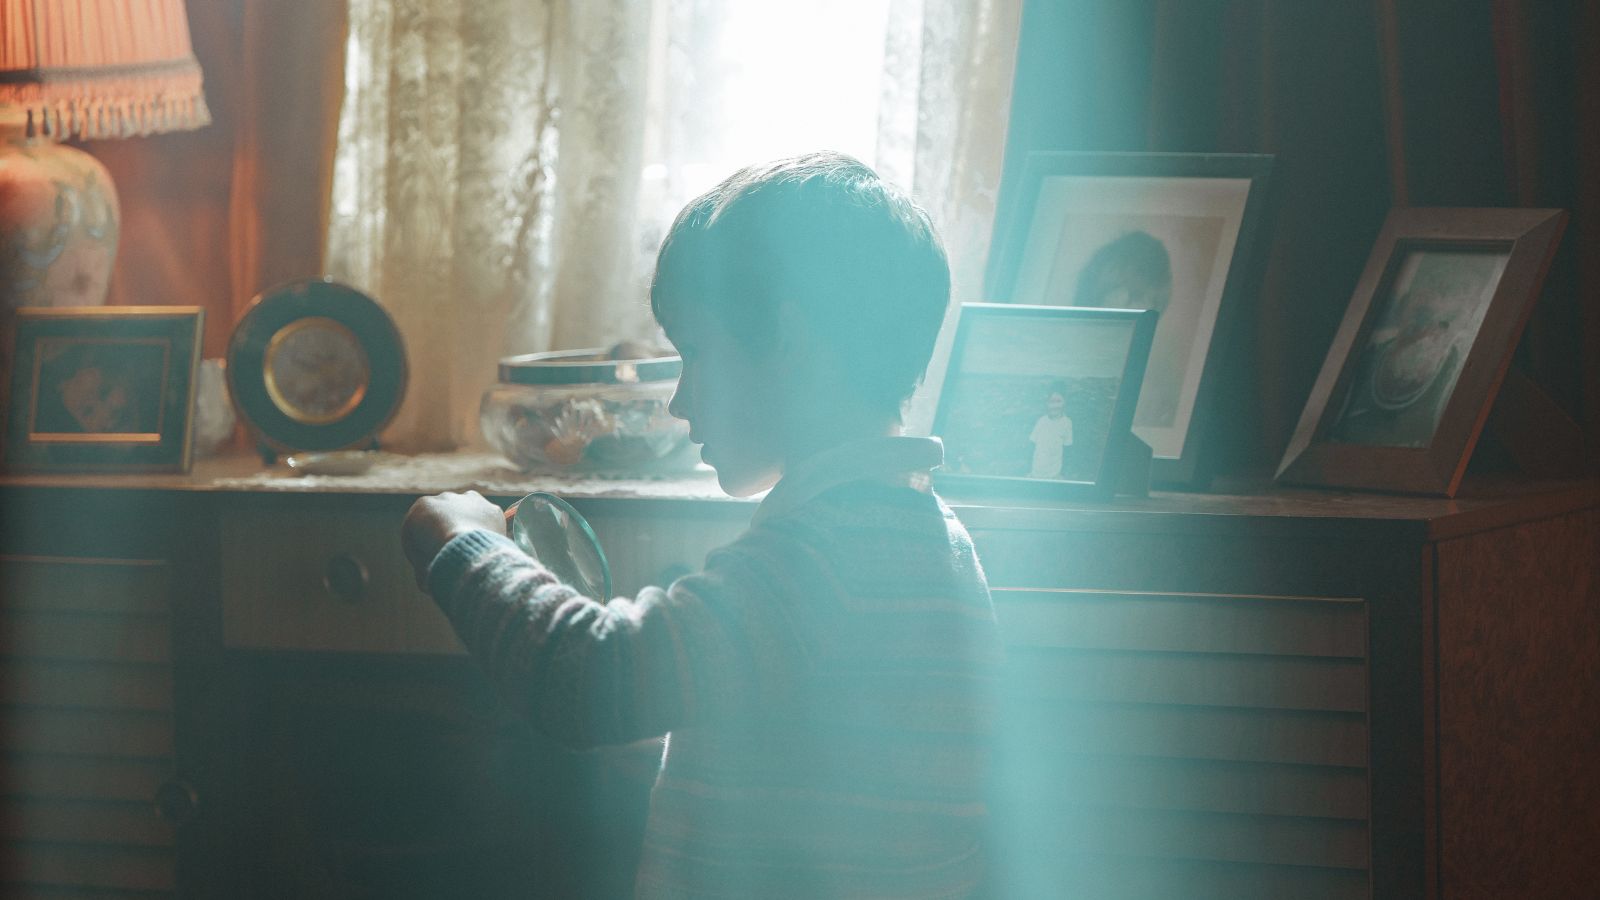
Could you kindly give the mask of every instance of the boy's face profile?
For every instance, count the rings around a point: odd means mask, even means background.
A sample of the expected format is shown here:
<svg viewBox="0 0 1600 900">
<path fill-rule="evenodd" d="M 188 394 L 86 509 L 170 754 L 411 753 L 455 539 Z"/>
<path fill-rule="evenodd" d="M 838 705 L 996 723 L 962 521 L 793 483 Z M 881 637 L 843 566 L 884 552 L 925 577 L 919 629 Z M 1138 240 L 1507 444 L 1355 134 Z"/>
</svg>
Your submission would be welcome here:
<svg viewBox="0 0 1600 900">
<path fill-rule="evenodd" d="M 1047 397 L 1046 404 L 1046 408 L 1048 415 L 1052 418 L 1060 418 L 1064 413 L 1065 402 L 1063 396 L 1059 393 L 1052 393 Z"/>
<path fill-rule="evenodd" d="M 670 413 L 690 423 L 691 439 L 700 444 L 703 461 L 715 468 L 721 488 L 732 496 L 748 496 L 770 487 L 782 473 L 783 452 L 779 377 L 766 356 L 754 353 L 712 317 L 696 308 L 676 309 L 670 324 L 663 320 L 664 330 L 684 361 L 679 384 L 669 406 Z"/>
</svg>

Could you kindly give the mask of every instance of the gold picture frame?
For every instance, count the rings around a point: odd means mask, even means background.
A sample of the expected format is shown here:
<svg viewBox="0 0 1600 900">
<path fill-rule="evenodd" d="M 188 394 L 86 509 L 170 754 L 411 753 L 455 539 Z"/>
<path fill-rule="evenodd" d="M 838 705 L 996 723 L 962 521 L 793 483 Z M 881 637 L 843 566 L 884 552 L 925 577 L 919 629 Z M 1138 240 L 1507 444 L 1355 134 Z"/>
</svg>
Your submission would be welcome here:
<svg viewBox="0 0 1600 900">
<path fill-rule="evenodd" d="M 97 471 L 187 471 L 191 463 L 194 389 L 200 356 L 204 312 L 200 307 L 131 306 L 107 307 L 22 308 L 16 314 L 0 465 L 12 470 Z"/>
</svg>

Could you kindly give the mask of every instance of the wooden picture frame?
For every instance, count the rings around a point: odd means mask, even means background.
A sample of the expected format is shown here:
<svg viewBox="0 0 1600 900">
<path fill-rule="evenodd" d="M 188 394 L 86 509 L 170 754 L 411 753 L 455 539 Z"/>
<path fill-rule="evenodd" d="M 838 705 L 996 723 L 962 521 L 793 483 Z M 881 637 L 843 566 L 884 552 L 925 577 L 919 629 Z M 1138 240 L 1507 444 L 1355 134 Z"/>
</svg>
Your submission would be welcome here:
<svg viewBox="0 0 1600 900">
<path fill-rule="evenodd" d="M 188 471 L 191 462 L 194 391 L 200 357 L 204 313 L 201 307 L 128 306 L 106 307 L 22 308 L 17 312 L 4 434 L 3 465 L 12 470 L 97 471 Z"/>
<path fill-rule="evenodd" d="M 1131 423 L 1158 315 L 1155 311 L 963 303 L 932 431 L 946 443 L 945 465 L 934 474 L 937 487 L 965 496 L 994 495 L 1103 499 L 1115 494 L 1127 457 L 1148 463 L 1148 451 L 1132 437 Z"/>
<path fill-rule="evenodd" d="M 1037 152 L 1028 156 L 1015 205 L 997 238 L 987 286 L 990 298 L 1013 303 L 1162 309 L 1133 431 L 1153 449 L 1151 482 L 1168 488 L 1204 490 L 1216 464 L 1211 453 L 1227 405 L 1219 394 L 1219 375 L 1236 332 L 1241 301 L 1258 283 L 1260 252 L 1273 155 Z"/>
<path fill-rule="evenodd" d="M 1279 467 L 1278 482 L 1454 497 L 1539 292 L 1568 217 L 1563 210 L 1543 209 L 1402 208 L 1391 212 L 1382 228 Z"/>
</svg>

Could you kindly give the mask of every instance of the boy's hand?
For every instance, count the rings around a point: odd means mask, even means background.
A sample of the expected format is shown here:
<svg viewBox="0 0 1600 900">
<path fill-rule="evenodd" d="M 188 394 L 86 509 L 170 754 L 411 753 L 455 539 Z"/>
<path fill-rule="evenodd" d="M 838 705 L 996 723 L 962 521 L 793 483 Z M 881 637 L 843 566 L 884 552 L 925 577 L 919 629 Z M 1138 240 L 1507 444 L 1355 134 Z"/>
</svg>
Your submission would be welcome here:
<svg viewBox="0 0 1600 900">
<path fill-rule="evenodd" d="M 426 590 L 429 566 L 438 553 L 450 540 L 463 533 L 480 528 L 502 535 L 506 533 L 504 513 L 500 508 L 487 501 L 476 490 L 463 493 L 448 492 L 418 499 L 409 510 L 402 525 L 401 540 L 406 557 L 412 566 L 418 584 Z"/>
</svg>

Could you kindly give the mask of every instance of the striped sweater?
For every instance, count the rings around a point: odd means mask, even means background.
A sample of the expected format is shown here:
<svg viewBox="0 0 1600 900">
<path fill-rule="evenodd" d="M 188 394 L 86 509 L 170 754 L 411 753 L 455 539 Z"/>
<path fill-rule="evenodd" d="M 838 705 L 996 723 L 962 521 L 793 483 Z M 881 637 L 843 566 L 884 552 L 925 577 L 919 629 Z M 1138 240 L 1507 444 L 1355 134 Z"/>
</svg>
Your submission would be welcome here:
<svg viewBox="0 0 1600 900">
<path fill-rule="evenodd" d="M 831 450 L 787 476 L 764 500 L 746 534 L 709 555 L 703 572 L 605 604 L 579 596 L 504 538 L 481 531 L 459 536 L 442 550 L 430 569 L 429 588 L 464 643 L 510 702 L 556 739 L 582 747 L 670 734 L 652 798 L 636 895 L 643 897 L 965 897 L 983 878 L 983 781 L 1000 651 L 987 587 L 969 538 L 948 509 L 926 487 L 926 470 L 939 462 L 941 447 L 929 439 L 885 438 Z"/>
</svg>

